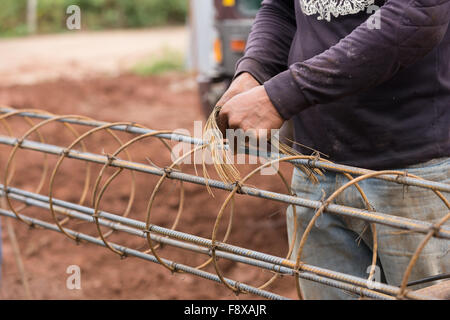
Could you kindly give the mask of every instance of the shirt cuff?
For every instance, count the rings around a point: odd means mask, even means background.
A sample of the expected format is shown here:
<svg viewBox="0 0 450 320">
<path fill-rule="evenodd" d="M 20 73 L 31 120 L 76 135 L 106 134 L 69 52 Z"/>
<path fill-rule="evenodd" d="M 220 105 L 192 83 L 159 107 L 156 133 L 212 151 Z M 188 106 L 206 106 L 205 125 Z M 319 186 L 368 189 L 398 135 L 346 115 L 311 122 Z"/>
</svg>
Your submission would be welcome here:
<svg viewBox="0 0 450 320">
<path fill-rule="evenodd" d="M 238 61 L 235 74 L 233 80 L 243 73 L 246 72 L 250 74 L 261 84 L 262 84 L 271 78 L 272 76 L 264 70 L 264 68 L 262 64 L 256 60 L 252 58 L 248 57 L 243 57 Z"/>
<path fill-rule="evenodd" d="M 270 79 L 263 84 L 271 101 L 284 120 L 288 120 L 309 106 L 304 95 L 294 79 L 290 70 L 287 70 Z"/>
</svg>

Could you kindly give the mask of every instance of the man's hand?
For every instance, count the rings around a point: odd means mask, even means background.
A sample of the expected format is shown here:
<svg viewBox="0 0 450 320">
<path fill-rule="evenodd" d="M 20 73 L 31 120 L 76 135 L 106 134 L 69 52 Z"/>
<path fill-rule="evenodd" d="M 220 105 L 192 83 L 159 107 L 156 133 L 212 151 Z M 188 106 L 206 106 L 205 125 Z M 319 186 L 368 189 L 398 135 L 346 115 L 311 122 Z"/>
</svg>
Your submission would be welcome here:
<svg viewBox="0 0 450 320">
<path fill-rule="evenodd" d="M 276 129 L 280 129 L 284 121 L 272 103 L 264 87 L 265 86 L 258 86 L 250 90 L 237 95 L 232 98 L 223 105 L 218 117 L 218 125 L 225 137 L 225 130 L 229 128 L 232 129 L 241 129 L 247 132 L 253 132 L 257 137 L 258 135 L 257 129 L 263 129 L 267 130 Z"/>
<path fill-rule="evenodd" d="M 219 101 L 218 100 L 217 106 L 223 106 L 231 99 L 237 95 L 249 90 L 260 85 L 258 82 L 250 73 L 244 72 L 235 79 L 232 83 L 228 89 L 223 95 Z"/>
</svg>

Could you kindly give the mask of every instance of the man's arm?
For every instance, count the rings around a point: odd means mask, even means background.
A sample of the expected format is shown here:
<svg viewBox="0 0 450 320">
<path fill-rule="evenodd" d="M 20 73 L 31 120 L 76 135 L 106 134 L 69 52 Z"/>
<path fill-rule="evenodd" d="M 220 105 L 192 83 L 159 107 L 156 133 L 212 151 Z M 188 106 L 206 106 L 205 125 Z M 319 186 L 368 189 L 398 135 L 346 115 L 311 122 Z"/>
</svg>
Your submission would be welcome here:
<svg viewBox="0 0 450 320">
<path fill-rule="evenodd" d="M 231 85 L 218 102 L 217 106 L 223 106 L 236 96 L 257 87 L 274 76 L 284 71 L 288 68 L 288 57 L 292 41 L 296 31 L 295 10 L 295 5 L 294 0 L 265 0 L 259 10 L 247 43 L 246 50 L 244 57 L 238 61 L 235 76 Z M 223 112 L 219 126 L 224 131 L 229 124 Z"/>
<path fill-rule="evenodd" d="M 261 84 L 265 82 L 274 76 L 284 71 L 288 68 L 288 57 L 292 41 L 294 37 L 296 30 L 295 5 L 294 0 L 264 0 L 258 12 L 250 34 L 248 40 L 244 57 L 239 60 L 236 71 L 236 77 L 245 72 L 249 73 Z"/>
<path fill-rule="evenodd" d="M 371 29 L 364 23 L 330 49 L 306 61 L 293 64 L 288 70 L 283 72 L 266 82 L 264 86 L 271 101 L 283 118 L 288 119 L 308 107 L 318 104 L 325 103 L 372 88 L 391 78 L 400 70 L 411 65 L 423 57 L 439 44 L 447 31 L 450 19 L 450 0 L 388 0 L 378 13 L 381 22 L 380 29 Z"/>
</svg>

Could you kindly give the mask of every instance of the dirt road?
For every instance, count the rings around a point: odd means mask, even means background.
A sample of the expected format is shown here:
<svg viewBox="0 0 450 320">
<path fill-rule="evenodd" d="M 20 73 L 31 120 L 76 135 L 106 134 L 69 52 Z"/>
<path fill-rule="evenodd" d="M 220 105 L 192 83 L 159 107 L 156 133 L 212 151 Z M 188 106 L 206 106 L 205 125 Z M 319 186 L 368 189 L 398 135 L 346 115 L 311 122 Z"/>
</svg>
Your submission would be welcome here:
<svg viewBox="0 0 450 320">
<path fill-rule="evenodd" d="M 38 36 L 23 38 L 0 40 L 0 85 L 25 84 L 31 84 L 47 80 L 62 78 L 78 79 L 95 75 L 103 75 L 114 76 L 124 72 L 139 61 L 159 52 L 165 48 L 185 52 L 188 45 L 188 29 L 183 27 L 168 27 L 151 29 L 124 31 L 87 32 L 67 32 L 63 34 Z"/>
</svg>

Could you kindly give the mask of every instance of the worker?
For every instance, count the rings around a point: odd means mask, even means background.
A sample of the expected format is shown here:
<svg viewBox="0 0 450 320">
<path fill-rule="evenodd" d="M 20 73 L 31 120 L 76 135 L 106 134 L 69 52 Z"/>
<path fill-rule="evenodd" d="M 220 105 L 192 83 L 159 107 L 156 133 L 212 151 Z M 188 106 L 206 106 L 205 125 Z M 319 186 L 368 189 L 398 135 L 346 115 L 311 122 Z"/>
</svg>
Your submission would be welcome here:
<svg viewBox="0 0 450 320">
<path fill-rule="evenodd" d="M 435 181 L 450 184 L 450 0 L 337 0 L 264 0 L 252 28 L 243 58 L 237 63 L 234 81 L 218 103 L 221 108 L 217 121 L 221 129 L 266 130 L 280 128 L 285 121 L 291 119 L 294 125 L 295 141 L 328 155 L 330 160 L 342 164 L 378 170 L 394 169 Z M 403 232 L 377 224 L 378 262 L 372 267 L 372 229 L 363 221 L 325 212 L 317 221 L 309 236 L 301 257 L 302 262 L 364 278 L 368 278 L 369 270 L 376 270 L 377 279 L 398 286 L 414 252 L 425 235 Z M 430 189 L 411 187 L 378 179 L 371 179 L 360 182 L 373 210 L 398 216 L 436 223 L 449 211 L 443 203 Z M 298 169 L 293 170 L 292 191 L 301 198 L 322 201 L 349 180 L 341 174 L 327 171 L 315 185 Z M 447 241 L 433 238 L 425 248 L 410 276 L 413 280 L 448 272 L 450 268 L 449 246 Z M 299 280 L 305 299 L 355 299 L 357 295 L 306 280 Z M 351 187 L 338 197 L 334 203 L 360 208 L 367 207 L 356 187 Z M 298 250 L 299 240 L 316 210 L 296 206 L 298 226 L 294 252 Z M 287 209 L 287 225 L 289 241 L 294 240 L 294 208 Z M 308 149 L 295 145 L 296 149 L 304 154 L 312 154 Z"/>
</svg>

